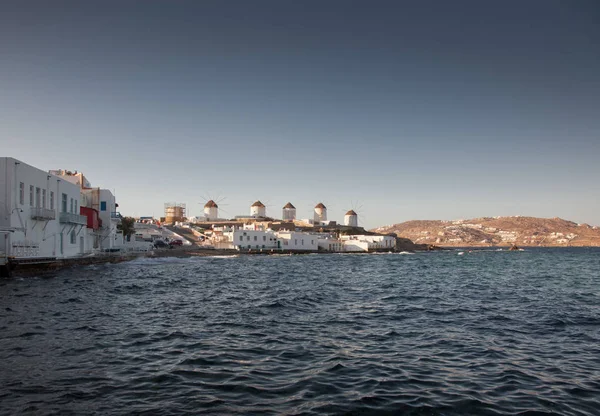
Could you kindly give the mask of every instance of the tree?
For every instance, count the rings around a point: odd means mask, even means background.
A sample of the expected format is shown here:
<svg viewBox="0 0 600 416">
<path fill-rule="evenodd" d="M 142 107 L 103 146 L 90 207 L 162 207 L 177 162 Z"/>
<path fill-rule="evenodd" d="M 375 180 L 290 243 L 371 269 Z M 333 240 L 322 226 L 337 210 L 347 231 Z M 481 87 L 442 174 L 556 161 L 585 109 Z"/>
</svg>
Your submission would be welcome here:
<svg viewBox="0 0 600 416">
<path fill-rule="evenodd" d="M 124 217 L 123 219 L 122 217 L 120 224 L 118 224 L 117 229 L 122 230 L 124 239 L 128 239 L 130 236 L 135 234 L 135 230 L 134 226 L 135 222 L 135 219 L 131 217 Z"/>
</svg>

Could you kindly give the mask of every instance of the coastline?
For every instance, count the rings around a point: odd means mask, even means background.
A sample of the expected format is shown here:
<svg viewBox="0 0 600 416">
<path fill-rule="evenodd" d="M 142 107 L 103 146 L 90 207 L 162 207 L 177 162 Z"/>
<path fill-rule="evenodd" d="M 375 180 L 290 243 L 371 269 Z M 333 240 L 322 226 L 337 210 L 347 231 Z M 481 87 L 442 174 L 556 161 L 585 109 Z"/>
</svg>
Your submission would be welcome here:
<svg viewBox="0 0 600 416">
<path fill-rule="evenodd" d="M 241 251 L 229 249 L 208 249 L 193 245 L 177 247 L 170 249 L 158 249 L 148 252 L 122 253 L 107 253 L 103 255 L 64 259 L 59 259 L 45 262 L 29 263 L 19 263 L 13 264 L 9 278 L 14 277 L 25 277 L 45 275 L 51 274 L 63 269 L 74 268 L 96 264 L 128 262 L 140 258 L 186 258 L 199 257 L 257 255 L 298 255 L 321 254 L 340 254 L 335 252 L 321 251 L 266 250 Z M 400 252 L 433 251 L 425 247 L 417 247 L 413 249 L 377 250 L 369 253 L 361 252 L 347 252 L 342 254 L 369 254 L 377 252 Z"/>
</svg>

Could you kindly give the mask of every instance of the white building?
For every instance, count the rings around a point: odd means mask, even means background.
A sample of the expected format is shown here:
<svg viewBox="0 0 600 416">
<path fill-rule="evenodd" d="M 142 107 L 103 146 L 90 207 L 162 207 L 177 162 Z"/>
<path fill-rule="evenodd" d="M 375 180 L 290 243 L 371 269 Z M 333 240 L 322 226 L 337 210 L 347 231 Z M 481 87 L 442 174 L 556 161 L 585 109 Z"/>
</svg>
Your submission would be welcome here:
<svg viewBox="0 0 600 416">
<path fill-rule="evenodd" d="M 11 256 L 17 258 L 66 258 L 81 255 L 91 250 L 90 245 L 86 243 L 88 217 L 80 214 L 80 186 L 10 157 L 2 157 L 0 161 L 0 251 L 6 257 Z"/>
<path fill-rule="evenodd" d="M 352 210 L 350 210 L 345 214 L 344 219 L 344 223 L 346 226 L 357 227 L 358 225 L 358 220 L 356 212 Z"/>
<path fill-rule="evenodd" d="M 209 200 L 204 206 L 204 215 L 206 219 L 206 221 L 214 221 L 218 220 L 218 206 L 213 200 Z"/>
<path fill-rule="evenodd" d="M 283 220 L 292 221 L 296 219 L 296 208 L 290 203 L 292 202 L 288 202 L 283 208 L 282 217 Z"/>
<path fill-rule="evenodd" d="M 318 236 L 311 234 L 302 232 L 290 231 L 279 231 L 275 233 L 280 241 L 282 250 L 305 251 L 318 251 Z"/>
<path fill-rule="evenodd" d="M 396 238 L 392 236 L 382 235 L 349 235 L 345 236 L 340 236 L 340 238 L 344 243 L 346 251 L 368 251 L 389 250 L 393 250 L 396 246 Z"/>
<path fill-rule="evenodd" d="M 265 205 L 261 202 L 260 201 L 256 201 L 251 205 L 250 214 L 253 217 L 266 217 L 266 209 Z"/>
<path fill-rule="evenodd" d="M 319 203 L 315 206 L 314 211 L 314 222 L 317 224 L 327 222 L 327 210 L 326 206 L 322 203 Z"/>
<path fill-rule="evenodd" d="M 93 248 L 101 251 L 106 250 L 116 250 L 124 245 L 123 237 L 121 231 L 117 230 L 117 226 L 120 222 L 121 216 L 117 209 L 118 205 L 114 195 L 110 190 L 96 187 L 91 187 L 91 184 L 81 172 L 73 172 L 66 170 L 53 170 L 52 172 L 65 181 L 78 185 L 80 189 L 81 199 L 80 206 L 88 208 L 97 213 L 99 220 L 99 227 L 92 232 Z"/>
<path fill-rule="evenodd" d="M 235 249 L 242 250 L 266 250 L 277 249 L 279 246 L 277 236 L 272 231 L 268 230 L 240 229 L 236 229 L 232 231 L 223 234 L 228 237 Z"/>
<path fill-rule="evenodd" d="M 369 242 L 356 239 L 350 239 L 348 240 L 342 240 L 342 241 L 344 245 L 344 250 L 342 251 L 349 252 L 368 252 L 369 250 Z"/>
<path fill-rule="evenodd" d="M 345 250 L 344 241 L 338 239 L 333 236 L 329 235 L 318 236 L 318 249 L 322 251 L 337 252 L 344 252 Z"/>
</svg>

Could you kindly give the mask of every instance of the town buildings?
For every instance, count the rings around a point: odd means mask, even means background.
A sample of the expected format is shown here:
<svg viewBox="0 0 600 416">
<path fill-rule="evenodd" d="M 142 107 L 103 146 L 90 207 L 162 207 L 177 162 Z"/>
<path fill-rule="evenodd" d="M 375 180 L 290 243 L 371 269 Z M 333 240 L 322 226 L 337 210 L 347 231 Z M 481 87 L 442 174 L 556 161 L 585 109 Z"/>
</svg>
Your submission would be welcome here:
<svg viewBox="0 0 600 416">
<path fill-rule="evenodd" d="M 206 232 L 208 238 L 204 241 L 204 245 L 220 249 L 231 249 L 241 251 L 250 251 L 254 252 L 269 251 L 296 252 L 354 252 L 391 251 L 395 249 L 396 243 L 395 237 L 388 236 L 355 235 L 337 237 L 333 232 L 314 232 L 282 229 L 276 230 L 255 223 L 236 226 L 215 226 Z"/>
<path fill-rule="evenodd" d="M 64 258 L 84 254 L 90 244 L 86 241 L 88 217 L 80 214 L 80 186 L 10 157 L 1 157 L 0 162 L 0 228 L 2 234 L 0 238 L 0 251 L 7 257 Z"/>
<path fill-rule="evenodd" d="M 125 241 L 117 226 L 121 219 L 113 193 L 109 189 L 93 188 L 83 173 L 61 170 L 45 171 L 10 157 L 1 157 L 0 162 L 0 257 L 39 262 L 79 257 L 95 253 L 143 248 L 136 244 Z"/>
</svg>

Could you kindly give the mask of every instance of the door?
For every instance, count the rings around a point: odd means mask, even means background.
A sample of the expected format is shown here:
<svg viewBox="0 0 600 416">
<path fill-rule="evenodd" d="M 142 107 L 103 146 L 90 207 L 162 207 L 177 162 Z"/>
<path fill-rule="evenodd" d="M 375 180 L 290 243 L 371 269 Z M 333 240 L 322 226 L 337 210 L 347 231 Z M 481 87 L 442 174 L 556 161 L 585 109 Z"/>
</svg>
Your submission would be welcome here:
<svg viewBox="0 0 600 416">
<path fill-rule="evenodd" d="M 80 254 L 84 254 L 84 238 L 82 235 L 80 238 Z"/>
</svg>

